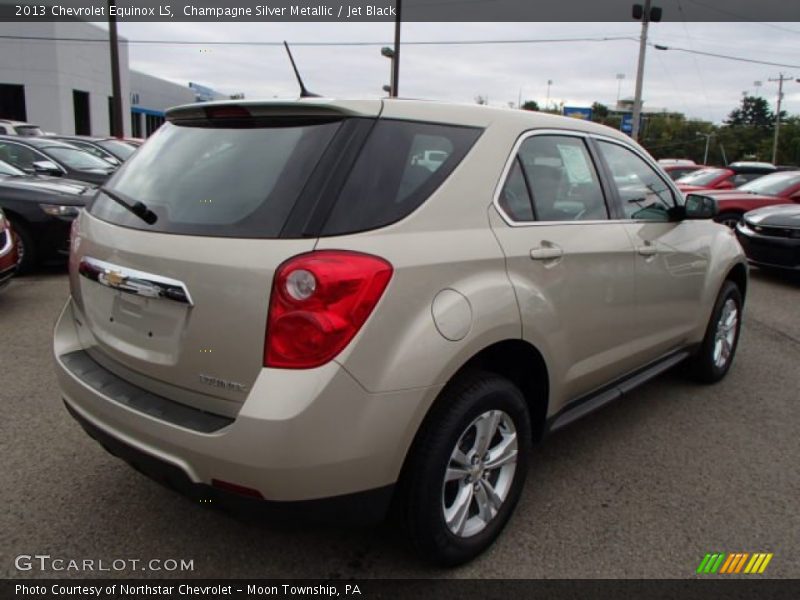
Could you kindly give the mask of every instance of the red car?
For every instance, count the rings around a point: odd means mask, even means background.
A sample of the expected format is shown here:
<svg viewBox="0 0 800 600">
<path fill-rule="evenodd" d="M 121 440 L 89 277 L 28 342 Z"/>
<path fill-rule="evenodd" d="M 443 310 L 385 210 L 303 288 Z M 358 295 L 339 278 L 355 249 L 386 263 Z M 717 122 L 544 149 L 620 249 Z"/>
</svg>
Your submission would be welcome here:
<svg viewBox="0 0 800 600">
<path fill-rule="evenodd" d="M 17 249 L 13 233 L 9 222 L 0 209 L 0 289 L 6 286 L 16 271 L 17 265 Z"/>
<path fill-rule="evenodd" d="M 685 176 L 705 168 L 705 165 L 698 165 L 692 161 L 677 159 L 663 159 L 658 161 L 662 168 L 674 182 Z"/>
<path fill-rule="evenodd" d="M 776 171 L 776 167 L 768 163 L 744 162 L 736 162 L 724 167 L 707 167 L 686 175 L 675 181 L 678 188 L 685 193 L 709 189 L 733 189 L 754 180 Z"/>
<path fill-rule="evenodd" d="M 733 190 L 706 191 L 702 194 L 716 199 L 719 210 L 716 220 L 727 225 L 733 229 L 741 219 L 743 214 L 749 211 L 766 206 L 782 204 L 800 203 L 800 171 L 782 171 L 760 177 Z"/>
</svg>

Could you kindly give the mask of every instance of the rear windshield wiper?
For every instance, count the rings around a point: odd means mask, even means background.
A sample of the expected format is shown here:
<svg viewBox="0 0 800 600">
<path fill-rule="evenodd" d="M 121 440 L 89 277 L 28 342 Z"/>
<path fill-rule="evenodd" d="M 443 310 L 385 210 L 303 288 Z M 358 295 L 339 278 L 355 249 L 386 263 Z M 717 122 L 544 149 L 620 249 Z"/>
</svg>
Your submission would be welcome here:
<svg viewBox="0 0 800 600">
<path fill-rule="evenodd" d="M 131 204 L 127 202 L 115 193 L 104 187 L 100 187 L 100 191 L 148 224 L 152 225 L 156 222 L 158 218 L 156 214 L 152 211 L 141 201 L 137 201 Z"/>
</svg>

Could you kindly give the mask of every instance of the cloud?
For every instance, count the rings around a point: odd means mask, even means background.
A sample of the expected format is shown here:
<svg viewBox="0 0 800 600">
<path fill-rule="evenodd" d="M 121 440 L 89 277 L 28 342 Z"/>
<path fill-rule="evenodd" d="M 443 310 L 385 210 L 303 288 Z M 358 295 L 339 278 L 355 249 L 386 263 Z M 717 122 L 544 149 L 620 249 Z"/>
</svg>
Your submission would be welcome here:
<svg viewBox="0 0 800 600">
<path fill-rule="evenodd" d="M 620 73 L 625 75 L 621 87 L 621 97 L 633 97 L 638 50 L 639 23 L 403 23 L 402 41 L 487 40 L 598 37 L 628 37 L 614 41 L 479 45 L 402 45 L 400 91 L 402 96 L 472 103 L 477 94 L 488 96 L 492 105 L 505 105 L 521 97 L 545 103 L 549 79 L 551 101 L 586 106 L 596 100 L 612 106 L 616 101 Z M 380 44 L 392 45 L 393 29 L 392 23 L 124 23 L 119 31 L 131 40 L 154 39 L 197 41 L 344 42 L 361 41 L 376 42 L 375 46 L 316 47 L 294 46 L 293 51 L 308 89 L 327 96 L 369 98 L 384 96 L 381 87 L 389 82 L 390 61 L 380 55 Z M 767 80 L 788 69 L 695 55 L 676 50 L 660 51 L 650 47 L 647 53 L 644 92 L 645 106 L 685 112 L 687 116 L 720 122 L 738 104 L 743 91 L 761 94 L 774 103 L 778 87 Z M 131 44 L 130 67 L 178 82 L 197 81 L 227 93 L 244 92 L 248 98 L 295 97 L 298 89 L 282 46 L 192 46 Z M 658 23 L 650 26 L 650 41 L 667 46 L 773 62 L 800 65 L 800 27 L 793 23 Z M 800 84 L 793 81 L 787 84 L 784 108 L 791 113 L 800 113 Z"/>
</svg>

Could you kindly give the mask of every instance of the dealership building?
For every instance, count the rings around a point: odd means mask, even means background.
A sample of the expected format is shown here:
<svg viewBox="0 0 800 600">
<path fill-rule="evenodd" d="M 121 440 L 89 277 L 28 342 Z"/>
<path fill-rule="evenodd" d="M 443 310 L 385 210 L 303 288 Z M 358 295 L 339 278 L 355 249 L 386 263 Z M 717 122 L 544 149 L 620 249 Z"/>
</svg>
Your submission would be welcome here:
<svg viewBox="0 0 800 600">
<path fill-rule="evenodd" d="M 44 131 L 70 134 L 103 136 L 111 134 L 112 91 L 108 32 L 88 22 L 50 22 L 16 23 L 0 22 L 0 118 L 27 121 L 40 126 Z M 226 97 L 209 88 L 192 83 L 185 86 L 129 69 L 128 41 L 119 36 L 119 59 L 125 136 L 148 137 L 164 120 L 165 110 L 171 106 Z"/>
</svg>

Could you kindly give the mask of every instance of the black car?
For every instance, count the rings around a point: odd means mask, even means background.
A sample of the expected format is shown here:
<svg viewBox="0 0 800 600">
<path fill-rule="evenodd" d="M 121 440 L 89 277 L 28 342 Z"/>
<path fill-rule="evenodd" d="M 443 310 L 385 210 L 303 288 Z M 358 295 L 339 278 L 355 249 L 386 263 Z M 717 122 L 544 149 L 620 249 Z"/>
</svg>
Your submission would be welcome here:
<svg viewBox="0 0 800 600">
<path fill-rule="evenodd" d="M 41 174 L 78 180 L 97 185 L 104 183 L 117 167 L 75 146 L 44 136 L 33 137 L 11 136 L 0 136 L 0 159 L 30 174 Z"/>
<path fill-rule="evenodd" d="M 736 228 L 737 237 L 745 252 L 750 263 L 763 267 L 790 270 L 800 273 L 800 206 L 796 204 L 784 204 L 764 207 L 746 213 Z"/>
<path fill-rule="evenodd" d="M 0 161 L 0 206 L 11 224 L 16 236 L 20 272 L 30 271 L 37 263 L 63 261 L 68 255 L 71 223 L 94 193 L 95 186 L 83 182 L 60 178 L 31 176 L 12 166 Z"/>
<path fill-rule="evenodd" d="M 48 138 L 68 143 L 84 150 L 108 162 L 113 165 L 118 166 L 132 155 L 136 149 L 134 146 L 116 138 L 108 137 L 74 136 L 52 135 Z"/>
</svg>

